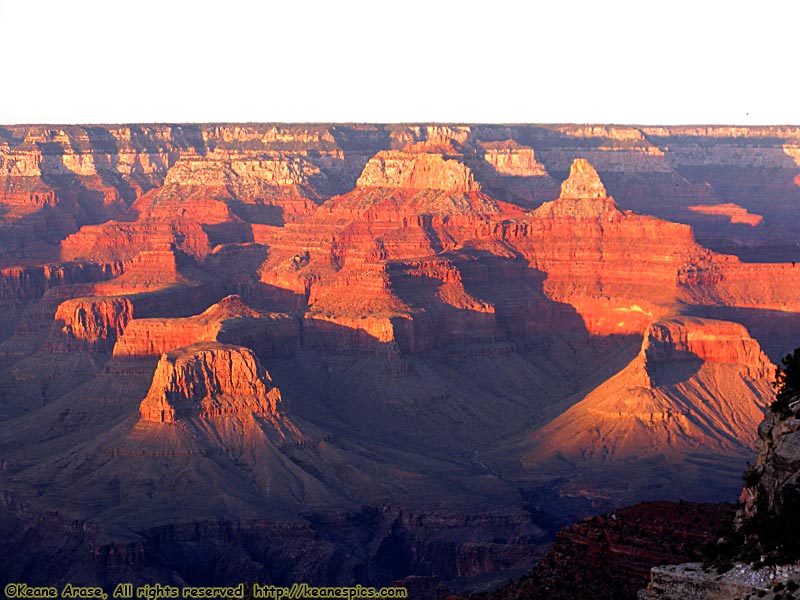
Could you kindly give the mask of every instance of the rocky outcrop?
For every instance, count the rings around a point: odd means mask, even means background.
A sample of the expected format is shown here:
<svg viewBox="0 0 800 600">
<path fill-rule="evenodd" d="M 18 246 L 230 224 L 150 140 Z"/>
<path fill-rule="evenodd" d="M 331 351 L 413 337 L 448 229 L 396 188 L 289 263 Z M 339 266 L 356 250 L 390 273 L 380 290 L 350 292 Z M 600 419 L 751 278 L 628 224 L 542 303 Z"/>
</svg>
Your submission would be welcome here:
<svg viewBox="0 0 800 600">
<path fill-rule="evenodd" d="M 651 572 L 651 577 L 646 589 L 639 593 L 638 600 L 684 600 L 688 598 L 699 600 L 717 600 L 762 598 L 766 600 L 791 599 L 797 597 L 796 593 L 800 586 L 800 567 L 795 566 L 771 567 L 756 569 L 744 564 L 735 564 L 723 572 L 708 569 L 700 562 L 654 567 Z"/>
<path fill-rule="evenodd" d="M 549 175 L 544 165 L 536 159 L 534 149 L 520 144 L 511 139 L 500 142 L 486 142 L 481 144 L 484 154 L 484 160 L 491 165 L 498 174 L 519 177 L 545 177 Z"/>
<path fill-rule="evenodd" d="M 687 597 L 712 600 L 719 598 L 793 598 L 800 589 L 800 568 L 798 564 L 797 529 L 797 512 L 800 505 L 800 455 L 798 442 L 800 422 L 796 414 L 796 402 L 791 403 L 782 395 L 786 392 L 778 384 L 778 401 L 773 403 L 758 428 L 758 457 L 754 464 L 748 464 L 743 477 L 745 484 L 739 500 L 745 505 L 737 514 L 733 526 L 707 551 L 706 564 L 687 563 L 654 568 L 647 589 L 640 594 L 640 600 L 676 600 Z M 791 379 L 782 379 L 791 386 Z"/>
<path fill-rule="evenodd" d="M 750 378 L 772 380 L 775 368 L 761 349 L 759 344 L 742 325 L 735 323 L 687 317 L 674 317 L 651 324 L 645 335 L 642 350 L 646 364 L 652 366 L 656 363 L 668 364 L 683 360 L 701 360 L 706 363 L 736 365 L 741 368 L 743 374 Z"/>
<path fill-rule="evenodd" d="M 42 297 L 49 288 L 71 284 L 103 281 L 118 276 L 122 271 L 122 266 L 118 263 L 106 264 L 83 262 L 54 265 L 47 265 L 27 267 L 9 267 L 0 271 L 0 304 L 7 309 L 15 305 L 27 303 Z"/>
<path fill-rule="evenodd" d="M 601 180 L 593 166 L 584 159 L 577 159 L 571 164 L 569 177 L 562 183 L 560 196 L 558 200 L 544 203 L 531 214 L 537 219 L 546 219 L 569 218 L 578 220 L 589 219 L 599 219 L 612 221 L 622 215 L 612 198 L 609 197 Z"/>
<path fill-rule="evenodd" d="M 688 493 L 708 501 L 719 501 L 734 498 L 741 484 L 734 478 L 723 484 L 722 472 L 741 470 L 754 453 L 756 429 L 766 407 L 774 398 L 771 386 L 774 368 L 744 328 L 739 324 L 680 317 L 652 324 L 646 333 L 639 355 L 626 366 L 544 427 L 530 434 L 512 451 L 521 455 L 523 469 L 532 474 L 553 472 L 557 467 L 563 493 L 586 494 L 579 485 L 565 484 L 571 477 L 580 482 L 583 469 L 603 476 L 591 488 L 617 501 L 634 502 L 643 499 L 636 495 L 628 496 L 624 489 L 640 488 L 634 481 L 642 478 L 650 481 L 654 471 L 664 478 L 662 497 L 677 499 Z M 683 493 L 673 497 L 668 481 L 679 477 Z M 696 463 L 694 457 L 699 451 L 705 457 L 702 466 Z"/>
<path fill-rule="evenodd" d="M 795 415 L 770 411 L 758 428 L 759 455 L 755 463 L 747 468 L 744 475 L 745 485 L 739 500 L 745 504 L 736 516 L 735 526 L 719 539 L 708 554 L 714 558 L 713 564 L 686 563 L 654 567 L 646 590 L 640 592 L 639 600 L 680 600 L 687 598 L 714 600 L 725 598 L 795 598 L 800 587 L 800 567 L 797 563 L 796 528 L 798 477 L 800 470 L 800 455 L 797 441 L 800 422 Z"/>
<path fill-rule="evenodd" d="M 264 329 L 253 325 L 262 316 L 243 303 L 239 296 L 229 296 L 207 308 L 202 314 L 181 318 L 146 318 L 130 320 L 123 333 L 119 338 L 113 348 L 113 355 L 118 358 L 127 358 L 159 356 L 185 346 L 204 341 L 217 341 L 225 328 L 237 320 L 246 319 L 246 325 L 252 328 L 254 334 Z M 230 332 L 226 340 L 234 344 Z"/>
<path fill-rule="evenodd" d="M 45 348 L 52 352 L 65 352 L 85 350 L 103 352 L 111 351 L 116 341 L 133 317 L 133 305 L 127 297 L 97 297 L 95 298 L 74 298 L 61 303 L 56 311 L 53 326 Z"/>
<path fill-rule="evenodd" d="M 735 512 L 732 505 L 653 502 L 640 504 L 608 514 L 580 521 L 559 531 L 555 544 L 535 567 L 524 577 L 491 593 L 472 596 L 472 600 L 496 600 L 534 598 L 589 600 L 598 598 L 635 599 L 638 591 L 647 584 L 651 567 L 671 561 L 699 559 L 704 545 L 714 540 L 726 521 Z M 689 595 L 681 598 L 695 598 Z"/>
<path fill-rule="evenodd" d="M 598 198 L 607 198 L 608 194 L 595 169 L 587 160 L 578 158 L 574 161 L 570 167 L 569 177 L 562 184 L 560 198 L 567 199 Z"/>
<path fill-rule="evenodd" d="M 745 485 L 741 498 L 744 503 L 743 511 L 739 518 L 739 527 L 749 531 L 750 536 L 758 534 L 748 522 L 756 524 L 774 517 L 780 519 L 784 514 L 791 519 L 796 506 L 796 497 L 800 488 L 800 419 L 795 413 L 797 407 L 795 402 L 784 414 L 780 411 L 769 411 L 758 429 L 758 456 L 752 467 L 748 468 Z"/>
<path fill-rule="evenodd" d="M 150 389 L 139 410 L 143 420 L 160 423 L 173 423 L 182 419 L 194 417 L 206 418 L 243 413 L 276 415 L 281 398 L 279 390 L 271 385 L 271 379 L 252 351 L 247 348 L 210 342 L 196 344 L 164 354 L 159 361 Z"/>
<path fill-rule="evenodd" d="M 440 190 L 452 192 L 479 192 L 481 188 L 468 167 L 454 158 L 448 158 L 441 154 L 422 152 L 394 151 L 385 151 L 379 153 L 368 162 L 357 182 L 359 188 L 373 187 L 386 188 Z"/>
<path fill-rule="evenodd" d="M 691 211 L 706 215 L 728 218 L 731 224 L 745 224 L 754 227 L 762 223 L 763 219 L 762 215 L 749 213 L 747 209 L 741 206 L 731 203 L 725 203 L 714 205 L 696 205 L 687 207 Z"/>
</svg>

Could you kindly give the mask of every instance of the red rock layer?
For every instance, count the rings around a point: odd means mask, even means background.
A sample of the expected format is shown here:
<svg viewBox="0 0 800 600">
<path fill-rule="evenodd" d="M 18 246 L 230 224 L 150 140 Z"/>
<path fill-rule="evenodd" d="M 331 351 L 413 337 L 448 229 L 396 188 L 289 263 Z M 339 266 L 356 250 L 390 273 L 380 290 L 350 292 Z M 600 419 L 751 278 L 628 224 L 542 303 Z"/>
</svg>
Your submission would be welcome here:
<svg viewBox="0 0 800 600">
<path fill-rule="evenodd" d="M 263 240 L 273 251 L 261 270 L 261 282 L 307 297 L 313 312 L 346 319 L 359 312 L 409 317 L 408 304 L 383 273 L 381 263 L 420 259 L 468 245 L 485 250 L 488 262 L 491 254 L 507 258 L 517 252 L 529 260 L 532 269 L 546 274 L 541 290 L 546 301 L 573 306 L 590 334 L 642 333 L 651 322 L 677 311 L 679 301 L 767 309 L 794 310 L 788 266 L 747 265 L 729 256 L 710 253 L 696 244 L 690 227 L 619 210 L 591 164 L 578 158 L 562 188 L 562 197 L 527 214 L 480 194 L 438 190 L 418 191 L 365 187 L 325 203 L 305 224 L 265 232 Z M 393 167 L 393 181 L 411 177 L 417 160 L 433 150 L 430 145 L 417 147 Z M 486 307 L 489 289 L 471 292 Z M 778 269 L 784 277 L 773 277 L 769 271 Z M 441 181 L 447 180 L 447 168 L 442 168 Z M 537 297 L 534 313 L 543 308 Z M 378 181 L 371 174 L 363 181 Z"/>
<path fill-rule="evenodd" d="M 394 338 L 389 318 L 397 315 L 406 314 L 408 310 L 404 303 L 391 291 L 386 262 L 362 262 L 354 265 L 352 261 L 337 272 L 336 277 L 313 285 L 310 289 L 308 299 L 311 309 L 307 316 L 333 323 L 338 323 L 344 327 L 352 325 L 367 332 L 381 342 L 391 342 Z"/>
<path fill-rule="evenodd" d="M 534 149 L 520 144 L 511 139 L 500 142 L 486 142 L 479 144 L 484 151 L 484 160 L 492 166 L 498 174 L 520 177 L 545 177 L 549 175 L 544 165 L 536 159 Z"/>
<path fill-rule="evenodd" d="M 389 157 L 380 155 L 366 167 L 356 190 L 327 202 L 302 226 L 288 225 L 282 230 L 266 231 L 264 241 L 273 251 L 261 271 L 261 282 L 307 296 L 311 314 L 304 325 L 324 347 L 332 340 L 321 332 L 354 327 L 364 333 L 346 337 L 342 347 L 365 344 L 369 351 L 396 339 L 392 319 L 408 320 L 409 312 L 406 302 L 393 291 L 387 271 L 387 261 L 429 256 L 477 236 L 475 232 L 487 228 L 487 222 L 501 214 L 501 205 L 480 192 L 466 166 L 455 158 L 443 158 L 432 145 L 423 145 Z M 436 189 L 399 189 L 404 186 L 430 185 Z"/>
<path fill-rule="evenodd" d="M 724 203 L 715 205 L 696 205 L 687 207 L 689 210 L 706 215 L 714 216 L 727 217 L 732 224 L 746 224 L 754 227 L 760 224 L 763 220 L 763 216 L 756 214 L 749 213 L 747 209 L 732 203 Z"/>
<path fill-rule="evenodd" d="M 618 210 L 612 199 L 604 197 L 567 197 L 545 204 L 532 213 L 530 221 L 517 230 L 507 229 L 507 241 L 531 261 L 531 266 L 547 274 L 543 290 L 553 301 L 571 304 L 582 317 L 589 332 L 599 334 L 642 332 L 649 322 L 673 311 L 677 294 L 676 273 L 691 257 L 696 248 L 690 227 Z M 585 167 L 574 171 L 565 193 L 575 196 L 579 193 L 601 194 L 602 186 L 591 168 Z"/>
<path fill-rule="evenodd" d="M 143 420 L 162 423 L 172 423 L 178 420 L 197 416 L 204 418 L 242 413 L 276 415 L 281 398 L 279 390 L 271 385 L 271 378 L 250 349 L 237 346 L 209 342 L 196 344 L 164 354 L 158 364 L 149 392 L 140 405 L 140 414 Z"/>
<path fill-rule="evenodd" d="M 529 467 L 559 458 L 578 464 L 608 464 L 634 459 L 667 457 L 671 469 L 698 451 L 725 460 L 750 454 L 755 443 L 755 432 L 772 395 L 771 384 L 774 368 L 744 327 L 735 323 L 692 318 L 677 318 L 652 324 L 646 333 L 640 353 L 631 363 L 541 429 L 530 435 L 523 445 L 523 463 Z"/>
<path fill-rule="evenodd" d="M 771 379 L 774 375 L 774 366 L 762 351 L 759 344 L 742 325 L 735 323 L 686 317 L 676 317 L 652 323 L 646 333 L 642 348 L 647 364 L 662 363 L 667 364 L 673 361 L 697 359 L 710 363 L 738 365 L 748 377 L 755 379 Z"/>
<path fill-rule="evenodd" d="M 369 161 L 357 183 L 358 187 L 375 187 L 409 189 L 443 190 L 453 192 L 478 192 L 481 188 L 474 178 L 469 168 L 457 160 L 448 159 L 443 154 L 390 151 L 382 151 Z"/>
<path fill-rule="evenodd" d="M 563 183 L 561 189 L 560 198 L 567 199 L 606 198 L 608 195 L 594 167 L 585 159 L 580 158 L 575 160 L 571 163 L 569 176 Z"/>
<path fill-rule="evenodd" d="M 745 263 L 732 256 L 707 253 L 682 266 L 678 274 L 679 296 L 686 303 L 704 306 L 727 306 L 798 313 L 800 309 L 800 300 L 795 292 L 800 284 L 800 267 L 796 267 L 794 263 Z"/>
<path fill-rule="evenodd" d="M 352 315 L 366 312 L 379 320 L 367 326 L 368 334 L 381 342 L 391 341 L 389 322 L 377 322 L 392 316 L 408 319 L 407 304 L 392 290 L 381 262 L 426 257 L 468 243 L 506 254 L 497 244 L 510 245 L 529 259 L 533 268 L 548 274 L 543 286 L 546 300 L 576 308 L 590 334 L 643 332 L 649 322 L 673 311 L 678 298 L 690 296 L 690 303 L 716 303 L 763 308 L 787 308 L 787 286 L 770 277 L 770 301 L 754 300 L 736 282 L 738 265 L 734 259 L 700 252 L 687 227 L 619 211 L 589 162 L 576 159 L 562 188 L 562 199 L 543 205 L 528 217 L 479 193 L 452 190 L 478 189 L 468 184 L 471 175 L 453 184 L 452 173 L 467 173 L 457 154 L 435 154 L 436 145 L 428 143 L 402 152 L 388 172 L 368 165 L 361 183 L 370 185 L 327 203 L 305 224 L 261 230 L 258 241 L 270 245 L 271 255 L 261 270 L 261 282 L 297 297 L 306 297 L 314 313 L 346 327 L 355 322 Z M 221 202 L 192 207 L 192 214 L 214 222 L 189 235 L 147 233 L 151 241 L 174 245 L 181 235 L 184 249 L 202 258 L 210 249 L 209 226 L 235 225 L 236 219 Z M 208 167 L 198 158 L 180 164 L 186 176 L 212 187 L 239 160 L 228 155 L 224 159 L 212 158 Z M 139 203 L 142 215 L 151 215 L 155 224 L 164 220 L 177 192 L 166 190 Z M 386 186 L 419 185 L 426 184 L 448 189 L 415 192 Z M 748 281 L 763 276 L 764 268 L 745 268 Z M 240 170 L 247 171 L 264 166 L 244 160 Z M 241 234 L 230 230 L 229 239 L 243 239 Z M 477 304 L 492 305 L 478 294 Z M 719 277 L 721 270 L 728 273 L 724 280 Z M 216 161 L 229 166 L 214 166 Z"/>
<path fill-rule="evenodd" d="M 230 296 L 211 306 L 199 315 L 183 318 L 146 318 L 130 320 L 113 348 L 113 356 L 117 358 L 127 358 L 151 356 L 157 356 L 197 342 L 208 341 L 216 341 L 227 320 L 239 318 L 254 318 L 260 315 L 245 305 L 238 296 Z"/>
<path fill-rule="evenodd" d="M 113 347 L 113 357 L 118 358 L 124 358 L 156 356 L 201 341 L 212 341 L 215 337 L 215 331 L 209 331 L 208 325 L 198 323 L 190 318 L 167 319 L 161 318 L 133 319 Z"/>
<path fill-rule="evenodd" d="M 152 152 L 145 148 L 128 146 L 125 150 L 114 142 L 113 134 L 103 128 L 42 127 L 15 127 L 5 130 L 10 134 L 6 142 L 0 140 L 0 205 L 3 209 L 0 226 L 3 242 L 17 255 L 34 261 L 37 256 L 54 258 L 47 247 L 86 224 L 100 222 L 120 216 L 144 189 L 160 182 L 159 173 L 163 163 L 158 151 Z"/>
<path fill-rule="evenodd" d="M 101 281 L 118 276 L 121 272 L 121 265 L 117 263 L 104 264 L 88 263 L 72 263 L 57 265 L 45 265 L 33 267 L 8 267 L 0 271 L 0 307 L 9 308 L 18 304 L 23 304 L 42 297 L 49 288 L 71 284 Z"/>
<path fill-rule="evenodd" d="M 545 556 L 526 576 L 491 593 L 472 596 L 472 600 L 516 600 L 546 598 L 556 600 L 594 600 L 600 598 L 636 600 L 638 591 L 648 584 L 651 568 L 658 565 L 701 560 L 703 546 L 716 540 L 723 528 L 732 519 L 735 509 L 733 505 L 653 502 L 640 504 L 605 515 L 591 518 L 566 527 L 559 532 L 555 543 Z"/>
<path fill-rule="evenodd" d="M 132 294 L 142 292 L 147 292 L 170 287 L 175 285 L 188 283 L 187 279 L 180 270 L 175 252 L 168 250 L 150 250 L 139 252 L 124 268 L 124 272 L 119 276 L 94 286 L 95 293 L 102 295 Z"/>
<path fill-rule="evenodd" d="M 63 260 L 76 260 L 91 256 L 123 261 L 129 261 L 142 251 L 163 251 L 174 247 L 188 254 L 202 258 L 212 250 L 212 241 L 207 227 L 239 220 L 233 216 L 225 204 L 198 194 L 184 196 L 176 194 L 174 189 L 161 189 L 143 197 L 134 206 L 133 210 L 140 212 L 138 218 L 130 222 L 111 221 L 98 225 L 85 226 L 61 242 L 61 253 Z"/>
<path fill-rule="evenodd" d="M 46 349 L 52 352 L 66 352 L 84 350 L 105 352 L 112 350 L 115 342 L 133 316 L 133 305 L 129 299 L 122 297 L 101 297 L 97 298 L 74 298 L 61 303 L 56 311 L 54 322 L 49 338 L 45 345 Z"/>
</svg>

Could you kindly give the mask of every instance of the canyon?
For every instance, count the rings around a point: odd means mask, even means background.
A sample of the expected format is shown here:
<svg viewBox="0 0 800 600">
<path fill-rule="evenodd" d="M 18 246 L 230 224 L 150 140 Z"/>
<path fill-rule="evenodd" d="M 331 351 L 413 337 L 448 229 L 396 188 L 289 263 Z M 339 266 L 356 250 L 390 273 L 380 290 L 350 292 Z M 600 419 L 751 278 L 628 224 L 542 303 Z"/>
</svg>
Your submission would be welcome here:
<svg viewBox="0 0 800 600">
<path fill-rule="evenodd" d="M 251 581 L 430 585 L 429 595 L 478 590 L 522 574 L 544 554 L 557 529 L 578 519 L 642 501 L 731 502 L 741 490 L 740 472 L 755 457 L 758 426 L 773 397 L 774 366 L 800 339 L 799 267 L 800 127 L 654 127 L 567 125 L 174 124 L 176 125 L 0 126 L 0 514 L 7 547 L 30 561 L 6 572 L 34 578 L 35 566 L 75 560 L 75 569 L 59 568 L 58 577 L 134 581 Z M 204 568 L 185 559 L 191 546 L 203 546 Z M 40 542 L 48 526 L 62 533 L 54 546 Z M 303 558 L 280 570 L 275 564 L 300 552 Z"/>
</svg>

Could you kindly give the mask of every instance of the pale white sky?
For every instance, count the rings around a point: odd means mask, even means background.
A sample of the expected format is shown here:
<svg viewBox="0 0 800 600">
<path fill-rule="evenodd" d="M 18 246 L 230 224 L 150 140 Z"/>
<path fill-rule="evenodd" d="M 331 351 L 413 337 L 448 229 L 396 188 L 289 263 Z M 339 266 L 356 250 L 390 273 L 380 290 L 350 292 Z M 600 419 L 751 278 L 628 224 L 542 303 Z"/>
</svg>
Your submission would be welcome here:
<svg viewBox="0 0 800 600">
<path fill-rule="evenodd" d="M 73 123 L 247 121 L 360 121 L 538 122 L 800 124 L 797 26 L 800 21 L 800 2 L 780 0 L 760 2 L 563 0 L 543 2 L 419 0 L 380 1 L 312 0 L 273 1 L 265 0 L 0 0 L 0 123 Z"/>
</svg>

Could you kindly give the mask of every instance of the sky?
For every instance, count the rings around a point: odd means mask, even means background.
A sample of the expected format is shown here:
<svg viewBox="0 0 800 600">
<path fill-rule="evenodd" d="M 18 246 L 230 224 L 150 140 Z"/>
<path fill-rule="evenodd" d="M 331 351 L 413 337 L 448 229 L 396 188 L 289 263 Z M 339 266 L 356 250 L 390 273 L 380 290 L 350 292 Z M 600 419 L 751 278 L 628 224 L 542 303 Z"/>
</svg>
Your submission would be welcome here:
<svg viewBox="0 0 800 600">
<path fill-rule="evenodd" d="M 0 68 L 0 123 L 243 122 L 417 122 L 697 124 L 800 124 L 797 32 L 800 3 L 781 0 L 744 3 L 705 0 L 657 2 L 617 0 L 495 1 L 406 0 L 398 1 L 235 0 L 0 0 L 0 24 L 3 58 Z"/>
</svg>

